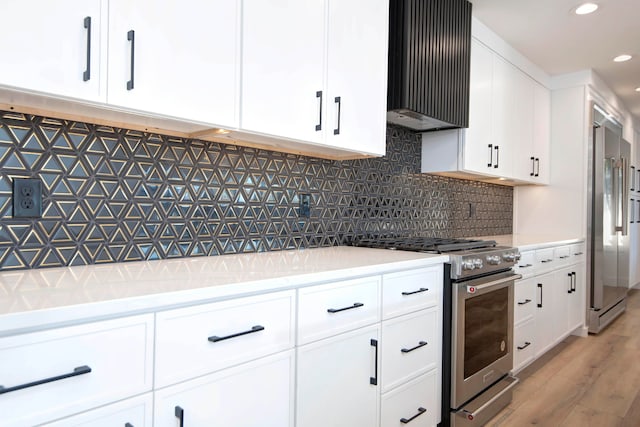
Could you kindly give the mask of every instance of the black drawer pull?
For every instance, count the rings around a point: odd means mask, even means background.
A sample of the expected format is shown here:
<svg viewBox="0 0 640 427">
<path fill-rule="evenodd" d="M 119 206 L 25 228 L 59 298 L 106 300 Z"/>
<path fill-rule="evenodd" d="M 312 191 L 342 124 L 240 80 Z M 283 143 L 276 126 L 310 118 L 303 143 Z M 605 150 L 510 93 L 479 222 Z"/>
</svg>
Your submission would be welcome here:
<svg viewBox="0 0 640 427">
<path fill-rule="evenodd" d="M 560 259 L 564 259 L 569 258 L 569 255 L 565 255 L 567 256 L 559 256 Z"/>
<path fill-rule="evenodd" d="M 547 260 L 543 260 L 540 262 L 544 263 L 548 263 L 554 261 L 551 259 L 545 259 Z"/>
<path fill-rule="evenodd" d="M 400 421 L 401 423 L 406 424 L 407 424 L 419 416 L 426 412 L 426 409 L 422 407 L 419 407 L 418 409 L 418 413 L 413 416 L 410 418 L 401 418 Z"/>
<path fill-rule="evenodd" d="M 126 424 L 125 422 L 125 427 L 134 427 L 131 423 L 127 422 Z"/>
<path fill-rule="evenodd" d="M 533 301 L 529 299 L 527 299 L 526 298 L 524 302 L 518 302 L 518 305 L 524 305 L 529 303 Z"/>
<path fill-rule="evenodd" d="M 531 342 L 524 342 L 526 343 L 522 346 L 517 346 L 518 351 L 519 350 L 522 350 L 526 348 L 531 345 Z"/>
<path fill-rule="evenodd" d="M 418 345 L 414 347 L 409 349 L 405 348 L 401 349 L 401 352 L 404 353 L 408 353 L 413 351 L 419 348 L 426 346 L 428 343 L 425 341 L 419 341 L 419 343 Z"/>
<path fill-rule="evenodd" d="M 531 264 L 527 264 L 523 265 L 518 265 L 519 268 L 528 268 L 534 266 Z"/>
<path fill-rule="evenodd" d="M 404 296 L 411 295 L 427 291 L 430 290 L 427 288 L 420 288 L 420 289 L 415 291 L 409 292 L 402 292 L 403 297 Z"/>
<path fill-rule="evenodd" d="M 331 308 L 327 310 L 327 312 L 332 313 L 336 313 L 356 308 L 362 307 L 365 305 L 362 303 L 357 303 L 357 302 L 350 306 L 337 309 Z"/>
<path fill-rule="evenodd" d="M 3 394 L 15 391 L 32 387 L 73 377 L 89 373 L 92 371 L 90 367 L 85 365 L 86 366 L 82 366 L 74 368 L 73 372 L 61 375 L 40 380 L 11 387 L 6 388 L 0 385 L 0 394 Z"/>
<path fill-rule="evenodd" d="M 174 411 L 175 417 L 179 419 L 179 426 L 182 427 L 184 426 L 184 410 L 183 408 L 179 406 L 175 406 Z"/>
<path fill-rule="evenodd" d="M 214 336 L 208 337 L 208 341 L 213 342 L 217 342 L 237 337 L 257 332 L 261 331 L 265 329 L 263 326 L 257 325 L 253 326 L 250 330 L 237 333 L 221 337 L 217 336 Z"/>
<path fill-rule="evenodd" d="M 575 255 L 573 256 L 578 256 L 583 255 L 583 252 L 578 252 L 573 254 Z"/>
</svg>

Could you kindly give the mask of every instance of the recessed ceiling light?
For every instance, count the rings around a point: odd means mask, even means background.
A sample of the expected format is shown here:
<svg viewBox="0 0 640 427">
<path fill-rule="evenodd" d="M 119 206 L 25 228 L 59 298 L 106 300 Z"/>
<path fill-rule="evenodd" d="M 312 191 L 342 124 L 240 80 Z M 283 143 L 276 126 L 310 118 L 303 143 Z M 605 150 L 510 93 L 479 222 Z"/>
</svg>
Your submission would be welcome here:
<svg viewBox="0 0 640 427">
<path fill-rule="evenodd" d="M 640 92 L 640 87 L 638 87 L 634 90 L 637 92 Z"/>
<path fill-rule="evenodd" d="M 575 13 L 578 15 L 584 15 L 589 14 L 594 12 L 598 9 L 598 5 L 594 3 L 585 3 L 575 8 Z"/>
<path fill-rule="evenodd" d="M 614 58 L 614 61 L 617 62 L 624 62 L 629 60 L 633 57 L 632 56 L 627 54 L 623 54 Z"/>
</svg>

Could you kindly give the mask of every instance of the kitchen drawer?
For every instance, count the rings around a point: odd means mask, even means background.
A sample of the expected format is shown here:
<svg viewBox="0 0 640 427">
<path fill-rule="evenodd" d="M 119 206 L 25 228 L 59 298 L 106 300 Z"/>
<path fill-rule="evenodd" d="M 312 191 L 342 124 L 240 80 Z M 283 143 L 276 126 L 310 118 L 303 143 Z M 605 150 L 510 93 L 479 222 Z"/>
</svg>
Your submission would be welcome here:
<svg viewBox="0 0 640 427">
<path fill-rule="evenodd" d="M 440 303 L 441 299 L 441 291 L 443 284 L 443 265 L 439 265 L 431 267 L 395 273 L 385 274 L 382 279 L 382 320 L 387 319 L 436 305 Z"/>
<path fill-rule="evenodd" d="M 545 249 L 539 249 L 535 251 L 535 260 L 534 269 L 536 274 L 541 274 L 545 272 L 550 271 L 558 267 L 558 263 L 555 258 L 554 248 L 547 248 Z"/>
<path fill-rule="evenodd" d="M 211 372 L 293 347 L 294 341 L 295 290 L 250 297 L 160 312 L 156 316 L 156 387 L 163 387 L 176 382 Z"/>
<path fill-rule="evenodd" d="M 571 247 L 570 245 L 565 245 L 554 248 L 554 258 L 557 263 L 555 266 L 556 268 L 560 266 L 565 266 L 570 264 L 572 260 Z"/>
<path fill-rule="evenodd" d="M 383 322 L 381 340 L 382 370 L 382 392 L 387 391 L 416 376 L 438 366 L 441 353 L 440 336 L 441 332 L 440 311 L 436 308 L 431 308 Z"/>
<path fill-rule="evenodd" d="M 522 369 L 534 360 L 535 356 L 535 320 L 533 318 L 519 325 L 514 328 L 514 367 L 513 371 L 516 372 Z"/>
<path fill-rule="evenodd" d="M 584 262 L 586 259 L 586 245 L 584 242 L 580 243 L 579 243 L 571 245 L 571 256 L 572 258 L 571 262 L 574 263 Z"/>
<path fill-rule="evenodd" d="M 6 337 L 0 339 L 0 379 L 5 392 L 0 395 L 0 410 L 3 426 L 22 426 L 39 424 L 71 415 L 151 390 L 152 386 L 153 328 L 153 315 L 149 314 Z M 33 386 L 7 391 L 20 386 L 29 384 Z M 32 384 L 43 380 L 53 380 L 38 385 Z"/>
<path fill-rule="evenodd" d="M 515 288 L 514 321 L 515 326 L 528 318 L 532 318 L 535 314 L 537 285 L 534 278 L 517 280 L 515 283 Z"/>
<path fill-rule="evenodd" d="M 433 370 L 381 396 L 381 427 L 393 427 L 407 425 L 414 427 L 429 427 L 436 426 L 440 420 L 440 408 L 439 391 L 440 381 L 436 370 Z"/>
<path fill-rule="evenodd" d="M 527 277 L 535 274 L 535 265 L 536 261 L 535 256 L 535 251 L 525 251 L 521 253 L 521 257 L 518 263 L 515 265 L 514 270 L 516 273 L 522 275 L 523 277 Z"/>
<path fill-rule="evenodd" d="M 378 322 L 380 321 L 380 300 L 381 276 L 373 276 L 364 278 L 339 282 L 299 289 L 298 300 L 298 344 L 300 345 Z"/>
<path fill-rule="evenodd" d="M 112 427 L 116 426 L 147 427 L 152 427 L 153 405 L 153 396 L 151 392 L 143 395 L 132 398 L 113 404 L 93 410 L 55 422 L 45 424 L 44 427 Z"/>
</svg>

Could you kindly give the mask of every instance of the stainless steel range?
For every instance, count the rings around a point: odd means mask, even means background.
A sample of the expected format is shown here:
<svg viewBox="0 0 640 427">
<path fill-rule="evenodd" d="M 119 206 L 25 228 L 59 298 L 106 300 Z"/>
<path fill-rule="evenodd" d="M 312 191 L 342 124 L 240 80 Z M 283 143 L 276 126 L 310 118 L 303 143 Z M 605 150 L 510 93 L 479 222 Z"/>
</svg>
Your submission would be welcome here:
<svg viewBox="0 0 640 427">
<path fill-rule="evenodd" d="M 394 237 L 365 238 L 354 241 L 353 245 L 379 248 L 448 254 L 451 261 L 445 265 L 445 276 L 443 304 L 443 349 L 442 426 L 482 426 L 511 401 L 513 388 L 518 380 L 510 374 L 513 367 L 513 323 L 514 281 L 522 277 L 513 271 L 513 267 L 521 257 L 517 248 L 497 246 L 495 241 L 461 239 L 413 238 Z"/>
</svg>

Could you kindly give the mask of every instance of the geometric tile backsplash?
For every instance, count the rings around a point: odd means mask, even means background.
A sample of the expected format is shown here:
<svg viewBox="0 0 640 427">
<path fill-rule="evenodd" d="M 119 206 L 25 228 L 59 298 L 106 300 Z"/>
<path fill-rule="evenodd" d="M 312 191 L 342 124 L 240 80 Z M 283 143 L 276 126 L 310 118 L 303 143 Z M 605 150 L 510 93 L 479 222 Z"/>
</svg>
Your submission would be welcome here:
<svg viewBox="0 0 640 427">
<path fill-rule="evenodd" d="M 508 234 L 512 231 L 513 192 L 512 187 L 420 174 L 420 136 L 395 125 L 387 127 L 387 155 L 381 158 L 335 161 L 96 125 L 0 111 L 0 270 L 225 254 L 338 245 L 358 235 L 399 234 L 415 236 L 454 237 Z M 42 219 L 12 218 L 12 182 L 14 178 L 40 178 L 43 187 Z M 298 217 L 299 195 L 311 194 L 311 218 Z M 470 203 L 475 209 L 475 214 L 470 216 Z"/>
</svg>

